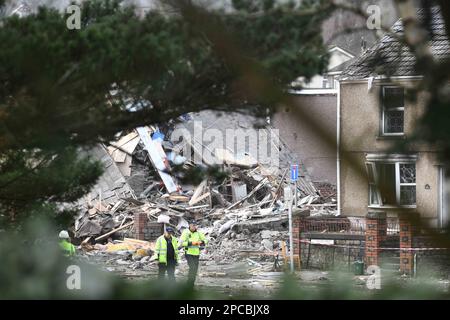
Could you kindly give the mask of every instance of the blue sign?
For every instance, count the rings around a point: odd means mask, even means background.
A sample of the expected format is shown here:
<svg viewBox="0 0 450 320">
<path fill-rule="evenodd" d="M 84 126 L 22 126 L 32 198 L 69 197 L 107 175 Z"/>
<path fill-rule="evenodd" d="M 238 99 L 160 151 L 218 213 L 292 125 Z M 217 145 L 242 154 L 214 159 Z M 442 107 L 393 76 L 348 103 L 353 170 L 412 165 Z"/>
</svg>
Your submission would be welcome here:
<svg viewBox="0 0 450 320">
<path fill-rule="evenodd" d="M 298 179 L 299 170 L 299 166 L 297 165 L 291 165 L 291 181 L 297 181 Z"/>
</svg>

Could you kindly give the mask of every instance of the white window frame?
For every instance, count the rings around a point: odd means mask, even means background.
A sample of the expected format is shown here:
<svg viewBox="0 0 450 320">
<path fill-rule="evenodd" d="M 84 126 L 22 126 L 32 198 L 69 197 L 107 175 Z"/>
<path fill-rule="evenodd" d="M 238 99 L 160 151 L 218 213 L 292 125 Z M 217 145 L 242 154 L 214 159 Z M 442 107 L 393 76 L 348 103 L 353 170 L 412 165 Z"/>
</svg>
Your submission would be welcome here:
<svg viewBox="0 0 450 320">
<path fill-rule="evenodd" d="M 447 174 L 445 173 L 450 169 L 447 167 L 443 166 L 439 166 L 438 171 L 439 169 L 439 217 L 438 226 L 441 228 L 446 226 L 450 221 L 449 209 L 450 209 L 448 205 L 448 199 L 446 182 L 447 178 L 446 179 Z"/>
<path fill-rule="evenodd" d="M 374 192 L 378 200 L 378 206 L 382 206 L 382 201 L 381 194 L 378 187 L 377 188 L 378 182 L 378 175 L 375 162 L 366 162 L 366 168 L 368 176 L 369 188 L 369 205 L 377 206 L 372 201 L 372 189 Z"/>
<path fill-rule="evenodd" d="M 413 186 L 415 187 L 416 195 L 416 202 L 417 200 L 417 171 L 416 164 L 412 162 L 396 162 L 396 168 L 395 166 L 396 174 L 396 198 L 397 204 L 400 204 L 400 191 L 402 186 Z M 416 176 L 416 182 L 412 183 L 402 183 L 400 180 L 400 165 L 402 164 L 413 164 Z M 405 205 L 408 206 L 412 206 L 416 207 L 416 205 Z"/>
<path fill-rule="evenodd" d="M 400 205 L 400 192 L 401 186 L 416 186 L 416 194 L 417 192 L 417 181 L 414 183 L 400 183 L 400 164 L 414 164 L 416 171 L 416 162 L 412 161 L 366 161 L 366 168 L 368 176 L 369 187 L 368 208 L 394 208 L 398 207 L 405 208 L 417 208 L 417 204 L 411 205 Z M 384 205 L 380 190 L 377 186 L 379 183 L 379 177 L 376 166 L 378 164 L 395 164 L 395 178 L 396 200 L 396 205 Z M 378 199 L 378 204 L 371 203 L 371 185 L 376 187 L 376 195 Z M 374 180 L 370 179 L 372 174 L 373 179 Z M 371 174 L 369 170 L 373 171 Z"/>
<path fill-rule="evenodd" d="M 384 136 L 402 136 L 406 133 L 404 133 L 405 129 L 405 110 L 404 105 L 402 107 L 392 108 L 388 110 L 392 111 L 403 111 L 403 132 L 397 133 L 390 133 L 385 131 L 385 113 L 386 109 L 384 104 L 385 98 L 385 89 L 388 88 L 403 88 L 399 86 L 387 85 L 386 86 L 382 86 L 382 102 L 381 123 L 381 135 Z M 404 92 L 404 87 L 403 90 Z"/>
</svg>

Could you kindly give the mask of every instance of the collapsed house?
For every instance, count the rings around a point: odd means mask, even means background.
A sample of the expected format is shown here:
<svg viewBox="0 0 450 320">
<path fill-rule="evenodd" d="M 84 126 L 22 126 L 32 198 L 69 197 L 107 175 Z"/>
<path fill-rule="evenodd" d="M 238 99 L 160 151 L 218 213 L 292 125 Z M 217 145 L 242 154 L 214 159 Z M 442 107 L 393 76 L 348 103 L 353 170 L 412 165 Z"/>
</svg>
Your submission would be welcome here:
<svg viewBox="0 0 450 320">
<path fill-rule="evenodd" d="M 142 127 L 120 135 L 108 145 L 99 145 L 91 150 L 90 155 L 101 162 L 105 170 L 95 187 L 80 203 L 82 210 L 75 222 L 74 234 L 86 251 L 101 251 L 130 250 L 135 253 L 143 247 L 151 251 L 153 241 L 162 234 L 165 226 L 172 226 L 179 235 L 194 220 L 199 221 L 203 231 L 211 240 L 205 257 L 218 262 L 231 262 L 240 259 L 241 254 L 261 258 L 287 252 L 285 246 L 288 235 L 288 217 L 283 195 L 284 187 L 290 184 L 287 167 L 280 170 L 279 166 L 258 163 L 258 156 L 246 150 L 217 147 L 213 149 L 194 139 L 171 140 L 171 133 L 180 128 L 192 130 L 199 115 L 180 117 L 173 122 L 156 126 Z M 306 171 L 301 170 L 297 184 L 297 207 L 309 207 L 314 215 L 335 215 L 335 199 L 328 194 L 323 197 L 311 181 Z M 240 126 L 250 125 L 252 118 L 248 123 L 231 119 L 230 123 Z M 269 146 L 280 142 L 276 136 L 266 141 Z M 191 171 L 203 173 L 190 179 L 189 175 Z M 211 156 L 217 165 L 210 171 Z M 220 117 L 221 126 L 227 127 L 226 121 Z M 207 114 L 200 115 L 207 118 L 215 115 Z M 328 206 L 317 206 L 326 201 Z M 267 124 L 263 130 L 271 130 Z M 279 150 L 281 146 L 275 145 L 274 149 Z"/>
</svg>

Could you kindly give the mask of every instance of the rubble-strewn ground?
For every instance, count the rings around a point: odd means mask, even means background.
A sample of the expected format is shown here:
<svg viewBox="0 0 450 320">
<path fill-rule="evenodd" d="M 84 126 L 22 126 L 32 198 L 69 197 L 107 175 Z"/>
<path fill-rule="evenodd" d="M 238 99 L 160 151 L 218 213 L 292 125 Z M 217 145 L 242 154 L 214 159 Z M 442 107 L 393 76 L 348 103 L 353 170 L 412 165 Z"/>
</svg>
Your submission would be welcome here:
<svg viewBox="0 0 450 320">
<path fill-rule="evenodd" d="M 200 261 L 201 265 L 197 282 L 198 287 L 213 289 L 226 294 L 244 290 L 261 290 L 265 294 L 269 294 L 280 286 L 280 278 L 283 274 L 281 256 L 275 256 L 279 253 L 280 241 L 288 238 L 287 232 L 273 231 L 263 231 L 255 233 L 248 232 L 238 233 L 230 230 L 225 233 L 216 237 L 210 237 L 208 245 L 202 252 Z M 100 267 L 107 272 L 113 272 L 123 277 L 135 280 L 156 278 L 158 269 L 156 263 L 150 261 L 150 255 L 140 256 L 136 254 L 137 250 L 114 250 L 114 248 L 120 249 L 120 242 L 118 247 L 113 244 L 95 247 L 100 249 L 85 252 L 81 251 L 81 258 Z M 184 256 L 180 253 L 180 261 L 176 273 L 177 278 L 181 280 L 186 278 L 188 268 Z M 215 229 L 211 227 L 208 233 L 216 234 L 220 228 L 217 224 Z M 318 278 L 323 277 L 324 272 L 317 272 Z M 112 249 L 109 253 L 107 248 Z M 279 262 L 276 266 L 275 261 Z"/>
<path fill-rule="evenodd" d="M 260 297 L 270 297 L 282 284 L 283 271 L 273 271 L 273 261 L 261 262 L 256 264 L 244 259 L 239 262 L 222 264 L 218 264 L 202 256 L 198 275 L 196 283 L 196 287 L 200 289 L 209 289 L 232 296 L 234 293 L 249 291 L 263 296 Z M 144 263 L 138 269 L 134 269 L 137 263 L 130 260 L 126 260 L 126 254 L 96 253 L 94 254 L 84 254 L 80 259 L 85 259 L 89 262 L 97 265 L 106 272 L 112 272 L 131 280 L 137 281 L 157 278 L 158 269 L 156 263 Z M 296 276 L 303 285 L 311 286 L 312 289 L 322 285 L 328 281 L 328 273 L 321 271 L 301 271 Z M 188 267 L 184 258 L 182 258 L 176 270 L 177 281 L 185 281 L 187 277 Z"/>
<path fill-rule="evenodd" d="M 273 261 L 260 262 L 253 262 L 244 259 L 236 262 L 219 264 L 201 257 L 199 272 L 196 283 L 196 288 L 212 291 L 231 297 L 244 293 L 248 293 L 259 298 L 271 298 L 283 284 L 283 271 L 273 271 Z M 144 263 L 135 270 L 136 262 L 126 259 L 125 254 L 99 253 L 84 255 L 79 259 L 86 259 L 90 263 L 97 265 L 106 272 L 111 272 L 131 281 L 143 281 L 157 278 L 157 265 L 153 263 Z M 331 272 L 316 270 L 303 270 L 295 272 L 298 287 L 312 294 L 322 289 L 330 289 L 339 290 L 340 274 Z M 356 292 L 367 293 L 371 291 L 366 286 L 369 276 L 357 276 L 349 275 L 351 281 L 345 285 Z M 428 279 L 426 283 L 435 287 L 439 292 L 450 292 L 450 280 Z M 176 270 L 176 277 L 178 282 L 186 281 L 188 268 L 186 261 L 182 258 Z M 396 281 L 402 281 L 404 285 L 413 284 L 419 280 L 397 276 Z M 255 268 L 255 263 L 259 266 Z"/>
</svg>

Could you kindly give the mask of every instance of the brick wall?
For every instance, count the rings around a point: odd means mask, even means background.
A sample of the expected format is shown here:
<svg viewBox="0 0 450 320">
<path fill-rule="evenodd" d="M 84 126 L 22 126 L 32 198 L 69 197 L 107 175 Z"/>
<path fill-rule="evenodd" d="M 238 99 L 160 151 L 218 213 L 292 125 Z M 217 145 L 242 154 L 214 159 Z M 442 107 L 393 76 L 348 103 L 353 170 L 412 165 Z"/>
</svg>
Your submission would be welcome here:
<svg viewBox="0 0 450 320">
<path fill-rule="evenodd" d="M 300 216 L 293 216 L 293 241 L 294 261 L 297 259 L 294 257 L 298 257 L 298 259 L 300 259 L 301 251 L 301 241 L 300 243 L 301 235 L 301 227 L 302 223 L 301 218 Z"/>
<path fill-rule="evenodd" d="M 293 244 L 294 260 L 295 266 L 298 270 L 300 268 L 301 248 L 301 241 L 300 243 L 301 237 L 302 228 L 305 223 L 305 218 L 309 216 L 311 210 L 307 209 L 298 209 L 293 211 L 292 215 L 293 229 Z"/>
<path fill-rule="evenodd" d="M 382 241 L 386 239 L 386 230 L 387 226 L 386 219 L 386 212 L 369 212 L 366 217 L 365 249 L 365 260 L 366 266 L 373 265 L 380 265 L 379 249 Z"/>
<path fill-rule="evenodd" d="M 152 241 L 156 240 L 160 236 L 164 233 L 164 223 L 150 222 L 145 212 L 136 212 L 134 215 L 134 238 L 141 240 Z"/>
<path fill-rule="evenodd" d="M 400 271 L 405 274 L 413 274 L 414 263 L 413 259 L 414 255 L 414 252 L 401 249 L 406 248 L 413 248 L 413 236 L 417 235 L 418 221 L 419 217 L 417 213 L 410 212 L 412 213 L 402 214 L 399 215 L 400 237 Z"/>
</svg>

